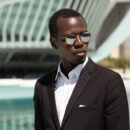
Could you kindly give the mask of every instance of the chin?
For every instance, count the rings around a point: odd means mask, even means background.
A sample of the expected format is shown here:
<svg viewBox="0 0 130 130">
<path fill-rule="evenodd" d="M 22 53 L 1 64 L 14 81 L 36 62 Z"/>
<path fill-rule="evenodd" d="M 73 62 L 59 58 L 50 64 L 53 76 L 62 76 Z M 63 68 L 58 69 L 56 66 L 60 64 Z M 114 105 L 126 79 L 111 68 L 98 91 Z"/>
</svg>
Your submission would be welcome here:
<svg viewBox="0 0 130 130">
<path fill-rule="evenodd" d="M 82 57 L 78 58 L 76 58 L 73 63 L 76 65 L 81 64 L 85 61 L 86 57 L 85 55 L 84 57 L 80 58 Z"/>
</svg>

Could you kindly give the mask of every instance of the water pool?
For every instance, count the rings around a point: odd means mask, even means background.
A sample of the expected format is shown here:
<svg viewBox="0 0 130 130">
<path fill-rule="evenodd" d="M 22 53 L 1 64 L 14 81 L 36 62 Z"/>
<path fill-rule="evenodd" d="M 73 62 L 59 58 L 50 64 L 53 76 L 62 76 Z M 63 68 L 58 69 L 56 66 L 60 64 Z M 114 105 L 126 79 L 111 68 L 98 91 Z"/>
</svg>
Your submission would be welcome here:
<svg viewBox="0 0 130 130">
<path fill-rule="evenodd" d="M 12 99 L 0 100 L 0 130 L 33 130 L 34 122 L 34 116 L 33 103 L 32 98 L 25 98 L 23 99 Z"/>
<path fill-rule="evenodd" d="M 34 110 L 33 101 L 34 87 L 27 87 L 9 86 L 0 87 L 0 130 L 34 130 Z M 129 85 L 126 87 L 129 104 L 130 104 L 130 87 Z"/>
<path fill-rule="evenodd" d="M 34 87 L 28 87 L 10 86 L 6 86 L 2 87 L 1 85 L 0 90 L 0 130 L 33 130 L 34 128 L 34 112 L 33 99 Z"/>
</svg>

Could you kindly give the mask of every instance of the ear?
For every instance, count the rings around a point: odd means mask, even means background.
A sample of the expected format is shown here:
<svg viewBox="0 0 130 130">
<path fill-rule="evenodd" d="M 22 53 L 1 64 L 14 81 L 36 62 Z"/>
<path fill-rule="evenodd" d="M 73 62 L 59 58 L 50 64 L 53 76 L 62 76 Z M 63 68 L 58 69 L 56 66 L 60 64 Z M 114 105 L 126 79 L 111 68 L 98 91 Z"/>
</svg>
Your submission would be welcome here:
<svg viewBox="0 0 130 130">
<path fill-rule="evenodd" d="M 56 38 L 51 36 L 50 39 L 51 46 L 55 49 L 57 49 Z"/>
</svg>

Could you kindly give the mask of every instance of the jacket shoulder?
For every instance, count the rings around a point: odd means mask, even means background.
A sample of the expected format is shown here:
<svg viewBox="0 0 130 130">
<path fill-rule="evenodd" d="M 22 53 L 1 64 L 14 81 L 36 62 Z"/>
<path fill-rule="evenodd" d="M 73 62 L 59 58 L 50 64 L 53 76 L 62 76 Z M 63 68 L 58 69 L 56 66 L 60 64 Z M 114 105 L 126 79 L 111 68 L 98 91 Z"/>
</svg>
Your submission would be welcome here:
<svg viewBox="0 0 130 130">
<path fill-rule="evenodd" d="M 55 69 L 47 73 L 43 76 L 38 79 L 37 82 L 38 83 L 39 83 L 43 85 L 49 85 L 51 83 L 55 80 L 55 76 L 57 71 L 57 69 Z"/>
<path fill-rule="evenodd" d="M 100 75 L 104 75 L 106 77 L 111 77 L 120 76 L 120 74 L 110 69 L 100 65 L 96 64 L 96 73 L 97 71 Z"/>
<path fill-rule="evenodd" d="M 102 74 L 106 76 L 109 75 L 117 75 L 118 73 L 110 69 L 100 65 L 96 63 L 91 59 L 89 57 L 89 65 L 88 63 L 89 69 L 91 68 L 93 68 L 94 72 L 97 73 L 99 74 L 97 75 L 102 75 Z M 94 67 L 92 67 L 92 66 L 93 66 Z M 87 67 L 86 68 L 87 70 Z"/>
</svg>

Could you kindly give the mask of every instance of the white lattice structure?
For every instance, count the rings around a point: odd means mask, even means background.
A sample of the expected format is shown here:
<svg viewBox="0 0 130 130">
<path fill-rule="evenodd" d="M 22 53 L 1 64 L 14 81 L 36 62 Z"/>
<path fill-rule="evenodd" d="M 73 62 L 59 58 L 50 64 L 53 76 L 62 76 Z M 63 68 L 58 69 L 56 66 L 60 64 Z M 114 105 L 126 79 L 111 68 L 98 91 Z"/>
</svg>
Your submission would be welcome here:
<svg viewBox="0 0 130 130">
<path fill-rule="evenodd" d="M 56 59 L 57 55 L 52 49 L 50 45 L 49 40 L 48 21 L 50 16 L 57 10 L 63 8 L 71 8 L 76 10 L 82 14 L 86 21 L 88 25 L 88 30 L 92 35 L 88 50 L 88 55 L 92 57 L 96 61 L 98 61 L 109 55 L 111 51 L 117 46 L 123 42 L 130 34 L 130 29 L 126 29 L 130 27 L 130 22 L 128 22 L 129 18 L 128 19 L 130 4 L 130 0 L 67 0 L 69 1 L 63 0 L 0 0 L 0 67 L 13 66 L 25 66 L 23 67 L 30 66 L 37 66 L 37 63 L 42 66 L 47 66 L 55 63 L 59 60 Z M 120 32 L 122 28 L 123 32 Z M 118 39 L 117 36 L 121 36 Z M 104 49 L 107 48 L 107 50 Z"/>
</svg>

